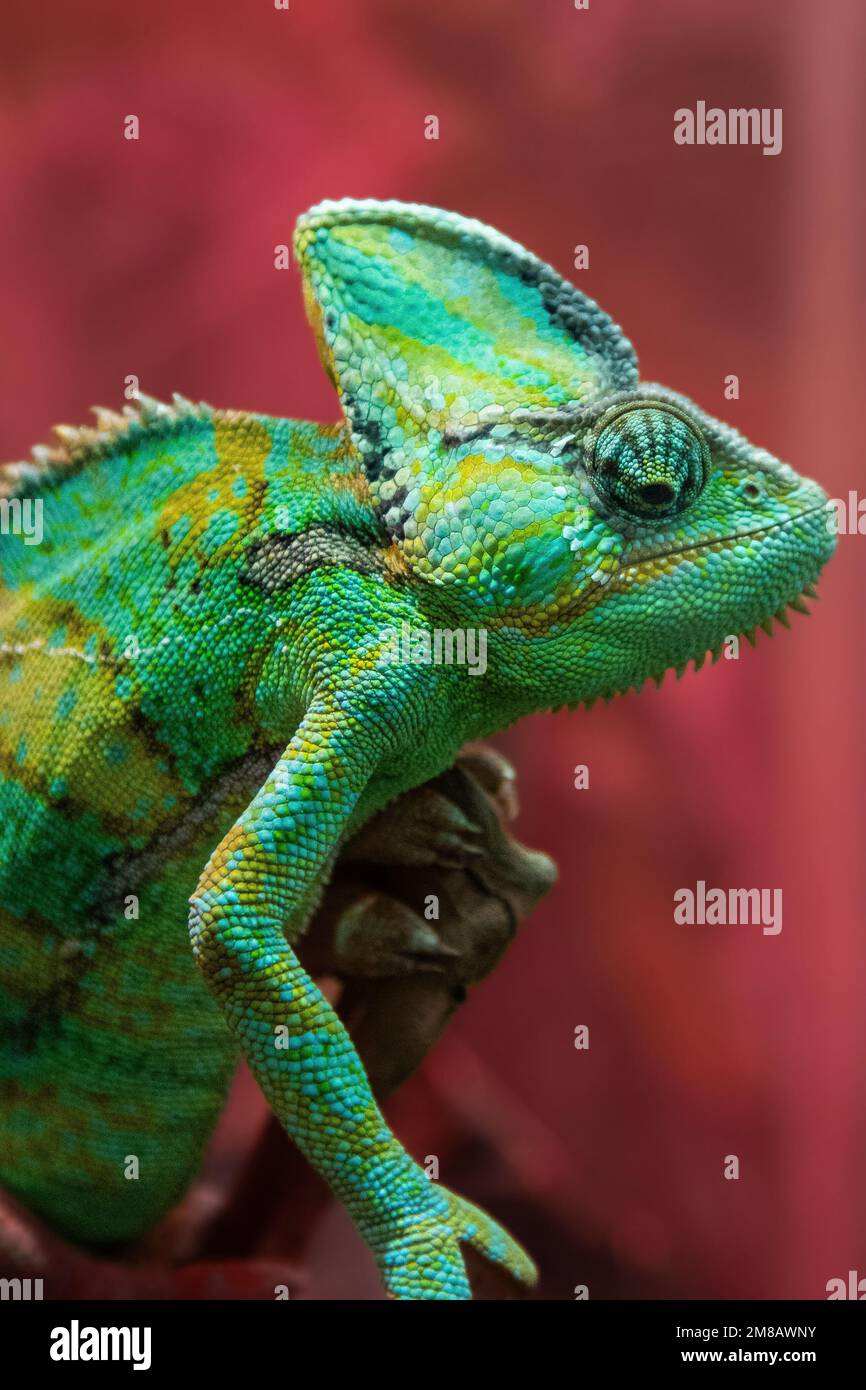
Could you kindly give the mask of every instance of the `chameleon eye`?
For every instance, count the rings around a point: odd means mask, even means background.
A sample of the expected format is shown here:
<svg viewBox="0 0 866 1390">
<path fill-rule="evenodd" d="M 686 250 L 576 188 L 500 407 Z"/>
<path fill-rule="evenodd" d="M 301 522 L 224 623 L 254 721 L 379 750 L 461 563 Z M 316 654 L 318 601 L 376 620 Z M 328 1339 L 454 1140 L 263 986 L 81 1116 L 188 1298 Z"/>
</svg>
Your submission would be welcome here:
<svg viewBox="0 0 866 1390">
<path fill-rule="evenodd" d="M 651 404 L 630 403 L 615 408 L 602 417 L 595 429 L 586 469 L 600 498 L 616 510 L 641 520 L 674 516 L 690 505 L 702 490 L 709 473 L 709 452 L 705 440 L 685 415 L 665 403 Z"/>
</svg>

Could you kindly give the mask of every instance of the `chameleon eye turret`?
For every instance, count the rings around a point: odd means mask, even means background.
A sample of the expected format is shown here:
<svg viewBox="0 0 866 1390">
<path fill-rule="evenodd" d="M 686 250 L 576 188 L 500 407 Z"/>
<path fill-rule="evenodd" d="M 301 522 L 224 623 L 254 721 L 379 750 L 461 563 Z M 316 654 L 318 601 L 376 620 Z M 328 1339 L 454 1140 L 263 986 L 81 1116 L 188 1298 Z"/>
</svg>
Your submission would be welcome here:
<svg viewBox="0 0 866 1390">
<path fill-rule="evenodd" d="M 625 516 L 645 520 L 670 517 L 686 509 L 701 492 L 709 474 L 709 451 L 705 440 L 683 412 L 665 403 L 628 403 L 613 408 L 602 416 L 593 434 L 586 468 L 600 500 Z"/>
</svg>

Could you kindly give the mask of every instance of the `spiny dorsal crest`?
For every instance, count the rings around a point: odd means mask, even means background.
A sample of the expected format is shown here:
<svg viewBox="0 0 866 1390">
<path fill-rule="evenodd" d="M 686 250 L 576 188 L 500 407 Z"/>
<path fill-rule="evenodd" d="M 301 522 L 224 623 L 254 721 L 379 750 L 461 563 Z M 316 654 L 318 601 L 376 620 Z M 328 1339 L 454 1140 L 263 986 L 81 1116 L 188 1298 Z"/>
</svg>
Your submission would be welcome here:
<svg viewBox="0 0 866 1390">
<path fill-rule="evenodd" d="M 203 402 L 193 403 L 176 392 L 170 405 L 140 392 L 136 398 L 119 413 L 101 406 L 92 407 L 97 425 L 75 427 L 63 424 L 54 427 L 55 444 L 33 446 L 32 459 L 0 465 L 0 498 L 11 498 L 30 489 L 41 489 L 81 470 L 91 461 L 119 448 L 125 450 L 133 446 L 143 433 L 172 432 L 185 424 L 210 419 L 214 413 L 212 407 Z"/>
</svg>

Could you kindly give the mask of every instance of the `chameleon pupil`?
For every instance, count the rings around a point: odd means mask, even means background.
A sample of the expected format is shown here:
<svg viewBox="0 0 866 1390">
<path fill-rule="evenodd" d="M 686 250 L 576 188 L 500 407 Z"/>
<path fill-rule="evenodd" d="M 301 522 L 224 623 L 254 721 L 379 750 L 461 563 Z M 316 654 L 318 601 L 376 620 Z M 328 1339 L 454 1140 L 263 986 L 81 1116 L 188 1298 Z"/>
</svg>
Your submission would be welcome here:
<svg viewBox="0 0 866 1390">
<path fill-rule="evenodd" d="M 641 491 L 641 498 L 650 507 L 662 507 L 668 505 L 674 500 L 676 495 L 673 489 L 667 483 L 653 483 L 645 486 Z"/>
</svg>

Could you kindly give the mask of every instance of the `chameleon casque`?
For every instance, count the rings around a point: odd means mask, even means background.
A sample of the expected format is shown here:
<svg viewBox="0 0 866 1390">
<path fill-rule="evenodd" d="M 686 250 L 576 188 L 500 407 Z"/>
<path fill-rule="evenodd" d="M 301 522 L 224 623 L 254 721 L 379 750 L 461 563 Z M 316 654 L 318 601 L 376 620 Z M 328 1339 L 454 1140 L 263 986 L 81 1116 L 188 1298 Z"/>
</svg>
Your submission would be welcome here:
<svg viewBox="0 0 866 1390">
<path fill-rule="evenodd" d="M 407 1300 L 471 1297 L 460 1244 L 470 1245 L 528 1285 L 536 1278 L 530 1257 L 488 1216 L 426 1175 L 386 1126 L 346 1029 L 293 953 L 342 840 L 388 802 L 450 766 L 463 742 L 496 732 L 524 714 L 619 694 L 694 660 L 802 602 L 834 547 L 823 490 L 671 390 L 640 382 L 633 347 L 601 308 L 529 252 L 479 222 L 416 204 L 347 200 L 320 204 L 299 220 L 293 244 L 322 361 L 339 394 L 344 420 L 332 427 L 143 397 L 121 415 L 98 409 L 95 428 L 57 428 L 58 445 L 0 470 L 0 497 L 42 499 L 43 543 L 4 534 L 0 560 L 0 1184 L 65 1237 L 95 1245 L 135 1238 L 166 1211 L 191 1182 L 241 1053 L 283 1126 L 347 1208 L 375 1256 L 390 1295 Z M 487 671 L 393 660 L 392 633 L 403 628 L 487 633 Z M 128 1154 L 139 1157 L 138 1181 L 123 1175 Z M 133 921 L 123 909 L 131 893 L 140 904 Z"/>
</svg>

